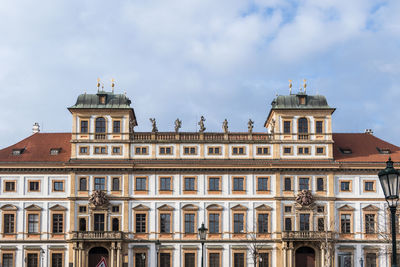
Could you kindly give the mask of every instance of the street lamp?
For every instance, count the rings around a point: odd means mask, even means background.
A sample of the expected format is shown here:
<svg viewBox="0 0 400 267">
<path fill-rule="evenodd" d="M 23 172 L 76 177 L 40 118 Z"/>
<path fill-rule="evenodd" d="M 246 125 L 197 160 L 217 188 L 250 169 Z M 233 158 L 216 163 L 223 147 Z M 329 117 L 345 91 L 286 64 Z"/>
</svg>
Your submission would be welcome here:
<svg viewBox="0 0 400 267">
<path fill-rule="evenodd" d="M 360 266 L 363 267 L 363 263 L 364 263 L 363 257 L 360 257 L 359 262 L 360 262 Z"/>
<path fill-rule="evenodd" d="M 155 243 L 156 253 L 157 254 L 156 257 L 157 257 L 156 262 L 157 263 L 156 266 L 158 267 L 159 263 L 158 265 L 159 256 L 159 252 L 161 244 L 162 243 L 158 240 L 157 239 Z"/>
<path fill-rule="evenodd" d="M 386 163 L 386 168 L 378 173 L 379 179 L 387 202 L 390 209 L 391 215 L 392 240 L 392 267 L 397 267 L 397 259 L 396 238 L 396 234 L 395 215 L 397 207 L 399 196 L 399 178 L 400 172 L 393 168 L 393 162 L 389 156 L 389 160 Z"/>
<path fill-rule="evenodd" d="M 203 260 L 204 252 L 204 243 L 206 239 L 207 234 L 207 230 L 208 230 L 204 225 L 204 223 L 203 222 L 201 226 L 198 230 L 198 231 L 202 246 L 202 254 L 201 263 L 201 267 L 204 267 L 204 258 Z"/>
</svg>

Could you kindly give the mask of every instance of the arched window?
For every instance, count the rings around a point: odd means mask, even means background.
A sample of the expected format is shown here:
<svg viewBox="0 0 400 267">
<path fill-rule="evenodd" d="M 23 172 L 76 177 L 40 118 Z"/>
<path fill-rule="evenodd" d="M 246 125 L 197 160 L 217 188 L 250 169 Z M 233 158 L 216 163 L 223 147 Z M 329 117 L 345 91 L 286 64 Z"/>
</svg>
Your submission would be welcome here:
<svg viewBox="0 0 400 267">
<path fill-rule="evenodd" d="M 308 122 L 306 118 L 302 118 L 298 119 L 298 133 L 300 134 L 304 133 L 302 134 L 307 134 L 308 132 Z"/>
<path fill-rule="evenodd" d="M 79 231 L 86 231 L 86 219 L 82 218 L 80 218 L 79 223 Z"/>
<path fill-rule="evenodd" d="M 105 119 L 102 117 L 100 117 L 96 119 L 95 124 L 95 129 L 96 133 L 105 133 L 105 129 L 106 125 Z"/>
<path fill-rule="evenodd" d="M 79 186 L 79 190 L 82 191 L 87 191 L 87 179 L 85 178 L 80 178 Z"/>
<path fill-rule="evenodd" d="M 117 218 L 113 218 L 112 221 L 112 231 L 119 231 L 119 220 Z"/>
</svg>

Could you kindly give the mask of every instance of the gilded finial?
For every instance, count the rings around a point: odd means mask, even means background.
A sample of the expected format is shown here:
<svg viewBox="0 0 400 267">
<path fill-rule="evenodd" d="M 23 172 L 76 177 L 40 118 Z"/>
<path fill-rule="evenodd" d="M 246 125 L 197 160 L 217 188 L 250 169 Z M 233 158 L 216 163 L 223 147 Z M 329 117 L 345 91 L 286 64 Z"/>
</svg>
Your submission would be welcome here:
<svg viewBox="0 0 400 267">
<path fill-rule="evenodd" d="M 97 78 L 97 86 L 99 92 L 100 84 L 100 78 Z"/>
<path fill-rule="evenodd" d="M 114 92 L 115 83 L 115 79 L 113 77 L 111 80 L 112 92 Z"/>
<path fill-rule="evenodd" d="M 303 80 L 303 84 L 304 94 L 306 91 L 306 86 L 307 88 L 306 79 Z"/>
<path fill-rule="evenodd" d="M 289 79 L 289 91 L 291 95 L 292 89 L 292 80 Z"/>
</svg>

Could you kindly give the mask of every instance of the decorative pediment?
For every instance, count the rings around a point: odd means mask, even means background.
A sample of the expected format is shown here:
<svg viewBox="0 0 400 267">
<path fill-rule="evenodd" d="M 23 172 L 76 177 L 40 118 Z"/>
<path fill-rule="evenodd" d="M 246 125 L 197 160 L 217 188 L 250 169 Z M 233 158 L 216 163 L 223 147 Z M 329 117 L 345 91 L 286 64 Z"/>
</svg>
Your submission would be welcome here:
<svg viewBox="0 0 400 267">
<path fill-rule="evenodd" d="M 25 208 L 25 210 L 34 211 L 42 211 L 42 208 L 40 206 L 33 204 Z"/>
<path fill-rule="evenodd" d="M 271 211 L 272 209 L 270 206 L 263 204 L 255 208 L 256 210 L 263 211 Z"/>
<path fill-rule="evenodd" d="M 55 211 L 65 211 L 68 209 L 63 206 L 58 204 L 55 205 L 49 208 L 50 210 Z"/>
<path fill-rule="evenodd" d="M 199 207 L 193 204 L 187 204 L 183 206 L 182 209 L 183 210 L 193 211 L 197 211 L 199 208 Z"/>
<path fill-rule="evenodd" d="M 207 208 L 207 210 L 216 211 L 222 211 L 223 209 L 224 208 L 220 205 L 216 204 L 210 204 L 212 205 L 207 206 L 206 210 Z"/>
<path fill-rule="evenodd" d="M 3 205 L 0 209 L 4 211 L 17 211 L 18 209 L 18 207 L 14 205 L 10 204 L 5 204 L 7 205 Z"/>
<path fill-rule="evenodd" d="M 248 208 L 240 204 L 237 205 L 231 208 L 233 210 L 240 210 L 241 211 L 248 210 Z"/>
<path fill-rule="evenodd" d="M 165 204 L 163 205 L 159 207 L 158 206 L 158 210 L 169 211 L 173 211 L 174 209 L 173 207 L 167 204 Z"/>
<path fill-rule="evenodd" d="M 137 206 L 133 208 L 133 210 L 138 211 L 147 211 L 151 209 L 149 207 L 142 204 L 140 204 L 138 205 Z"/>
<path fill-rule="evenodd" d="M 378 207 L 371 204 L 369 205 L 365 206 L 367 207 L 362 208 L 362 210 L 367 211 L 379 211 L 380 209 Z"/>
<path fill-rule="evenodd" d="M 352 211 L 356 210 L 352 207 L 346 204 L 347 205 L 344 205 L 337 209 L 340 211 Z"/>
</svg>

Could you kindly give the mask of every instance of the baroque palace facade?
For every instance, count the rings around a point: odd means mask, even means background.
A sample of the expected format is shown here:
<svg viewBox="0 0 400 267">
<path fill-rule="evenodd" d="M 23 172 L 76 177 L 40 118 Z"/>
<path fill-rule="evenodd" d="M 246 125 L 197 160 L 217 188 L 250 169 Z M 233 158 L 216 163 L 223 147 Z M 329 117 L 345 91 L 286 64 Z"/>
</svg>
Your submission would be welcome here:
<svg viewBox="0 0 400 267">
<path fill-rule="evenodd" d="M 202 249 L 197 230 L 203 222 L 208 229 L 204 247 L 204 264 L 209 267 L 232 266 L 286 267 L 319 266 L 389 266 L 390 258 L 387 208 L 377 175 L 390 155 L 394 161 L 400 161 L 400 148 L 374 137 L 370 131 L 365 133 L 332 133 L 332 115 L 334 111 L 323 96 L 308 95 L 304 92 L 276 97 L 267 116 L 263 133 L 253 132 L 253 122 L 249 120 L 247 132 L 229 132 L 227 121 L 223 122 L 223 132 L 205 132 L 204 117 L 199 123 L 199 132 L 179 132 L 181 122 L 177 120 L 174 132 L 158 132 L 155 119 L 152 132 L 135 132 L 136 120 L 135 113 L 126 95 L 101 90 L 96 94 L 82 94 L 70 108 L 73 124 L 71 133 L 43 133 L 37 132 L 16 144 L 0 150 L 0 260 L 3 267 L 17 266 L 94 267 L 103 257 L 111 267 L 180 266 L 190 267 L 201 266 Z"/>
</svg>

